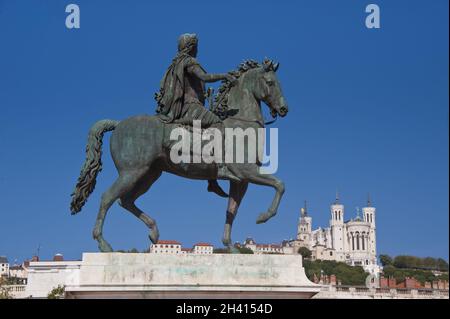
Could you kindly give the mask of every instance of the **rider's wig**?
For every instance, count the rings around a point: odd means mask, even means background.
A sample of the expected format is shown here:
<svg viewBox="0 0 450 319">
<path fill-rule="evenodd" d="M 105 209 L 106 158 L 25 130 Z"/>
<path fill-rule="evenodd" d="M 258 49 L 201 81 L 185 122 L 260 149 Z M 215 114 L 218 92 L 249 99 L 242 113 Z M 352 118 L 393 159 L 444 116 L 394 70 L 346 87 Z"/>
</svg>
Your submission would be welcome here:
<svg viewBox="0 0 450 319">
<path fill-rule="evenodd" d="M 178 51 L 180 52 L 189 53 L 193 48 L 197 46 L 198 40 L 198 39 L 196 34 L 191 34 L 187 33 L 181 35 L 178 40 Z"/>
</svg>

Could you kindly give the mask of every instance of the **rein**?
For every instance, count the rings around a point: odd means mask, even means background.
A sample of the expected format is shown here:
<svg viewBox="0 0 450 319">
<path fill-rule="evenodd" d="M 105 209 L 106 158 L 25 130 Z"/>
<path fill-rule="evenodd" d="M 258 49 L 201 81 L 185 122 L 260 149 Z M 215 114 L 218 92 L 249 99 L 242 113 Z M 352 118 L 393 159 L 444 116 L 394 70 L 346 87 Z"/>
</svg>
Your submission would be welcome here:
<svg viewBox="0 0 450 319">
<path fill-rule="evenodd" d="M 263 124 L 267 125 L 270 125 L 276 122 L 278 118 L 277 114 L 276 113 L 272 120 L 268 121 Z"/>
<path fill-rule="evenodd" d="M 256 123 L 260 126 L 264 128 L 266 125 L 270 125 L 276 122 L 278 118 L 278 117 L 276 114 L 273 119 L 269 121 L 262 123 L 261 121 L 254 119 L 256 120 L 242 119 L 244 118 L 234 117 L 229 117 L 229 119 L 232 119 L 245 122 Z"/>
</svg>

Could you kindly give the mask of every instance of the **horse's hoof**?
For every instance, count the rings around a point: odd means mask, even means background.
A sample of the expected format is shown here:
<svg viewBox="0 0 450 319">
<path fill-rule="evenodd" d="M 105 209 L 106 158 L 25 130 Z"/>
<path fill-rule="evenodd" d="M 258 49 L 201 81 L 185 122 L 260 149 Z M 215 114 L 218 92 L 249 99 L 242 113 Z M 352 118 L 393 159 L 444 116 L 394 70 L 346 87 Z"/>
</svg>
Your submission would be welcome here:
<svg viewBox="0 0 450 319">
<path fill-rule="evenodd" d="M 113 250 L 110 244 L 103 240 L 101 240 L 98 247 L 101 252 L 113 252 Z"/>
<path fill-rule="evenodd" d="M 222 241 L 223 245 L 226 247 L 230 246 L 231 240 L 229 239 L 223 238 Z"/>
<path fill-rule="evenodd" d="M 261 213 L 258 217 L 256 221 L 257 224 L 265 223 L 270 217 L 270 214 L 268 213 Z"/>
<path fill-rule="evenodd" d="M 149 238 L 152 243 L 155 244 L 158 242 L 159 238 L 159 232 L 156 228 L 155 230 L 152 230 L 149 235 Z"/>
</svg>

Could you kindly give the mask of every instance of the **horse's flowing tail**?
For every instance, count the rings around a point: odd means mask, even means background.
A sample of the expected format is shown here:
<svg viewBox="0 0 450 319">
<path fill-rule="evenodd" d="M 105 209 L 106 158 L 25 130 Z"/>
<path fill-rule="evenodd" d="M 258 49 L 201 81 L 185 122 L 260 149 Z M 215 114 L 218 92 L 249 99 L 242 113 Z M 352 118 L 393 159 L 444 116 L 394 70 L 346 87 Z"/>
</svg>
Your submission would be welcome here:
<svg viewBox="0 0 450 319">
<path fill-rule="evenodd" d="M 88 197 L 94 190 L 98 173 L 102 170 L 102 163 L 101 161 L 103 138 L 104 133 L 115 129 L 119 122 L 114 120 L 100 120 L 91 127 L 88 137 L 88 142 L 86 148 L 86 159 L 81 171 L 74 191 L 71 195 L 72 199 L 70 207 L 73 215 L 80 212 Z"/>
</svg>

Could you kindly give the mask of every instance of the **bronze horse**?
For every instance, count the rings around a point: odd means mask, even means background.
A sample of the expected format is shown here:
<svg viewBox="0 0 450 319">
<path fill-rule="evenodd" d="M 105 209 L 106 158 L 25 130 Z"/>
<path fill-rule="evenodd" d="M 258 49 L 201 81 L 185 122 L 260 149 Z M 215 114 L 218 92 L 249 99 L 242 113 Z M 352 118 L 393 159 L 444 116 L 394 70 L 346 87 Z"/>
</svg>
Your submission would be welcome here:
<svg viewBox="0 0 450 319">
<path fill-rule="evenodd" d="M 217 175 L 217 166 L 213 163 L 174 164 L 170 159 L 168 145 L 169 133 L 176 124 L 165 124 L 156 116 L 143 115 L 131 117 L 122 121 L 108 120 L 101 120 L 95 123 L 90 130 L 86 150 L 86 160 L 72 196 L 71 207 L 72 214 L 78 213 L 94 189 L 98 172 L 101 171 L 102 140 L 104 132 L 113 131 L 110 141 L 111 154 L 119 175 L 115 182 L 101 197 L 101 203 L 92 237 L 98 241 L 100 252 L 113 252 L 111 245 L 102 237 L 103 223 L 108 210 L 115 201 L 119 199 L 119 204 L 138 218 L 150 229 L 149 239 L 154 243 L 158 241 L 159 233 L 156 221 L 137 207 L 134 202 L 148 190 L 164 171 L 186 178 L 203 180 L 214 179 Z M 276 74 L 279 65 L 267 60 L 261 64 L 250 60 L 243 62 L 234 74 L 237 78 L 234 84 L 225 81 L 216 100 L 220 104 L 225 105 L 228 116 L 223 121 L 225 128 L 264 128 L 264 120 L 261 110 L 261 101 L 268 105 L 273 115 L 285 116 L 288 111 Z M 276 192 L 268 211 L 260 214 L 257 219 L 257 223 L 264 223 L 276 214 L 280 201 L 285 189 L 282 181 L 272 175 L 260 173 L 261 162 L 255 163 L 231 163 L 227 164 L 234 174 L 239 177 L 240 181 L 231 180 L 223 239 L 223 244 L 231 248 L 231 228 L 239 206 L 249 183 L 269 186 L 274 188 Z"/>
</svg>

